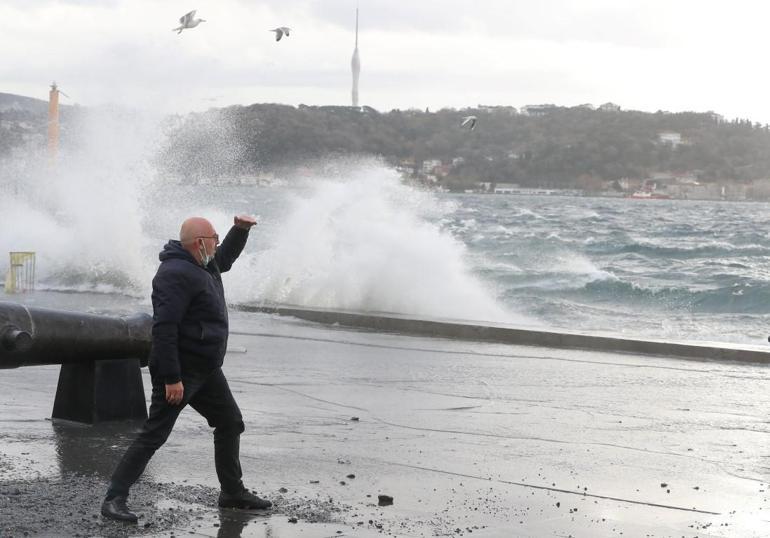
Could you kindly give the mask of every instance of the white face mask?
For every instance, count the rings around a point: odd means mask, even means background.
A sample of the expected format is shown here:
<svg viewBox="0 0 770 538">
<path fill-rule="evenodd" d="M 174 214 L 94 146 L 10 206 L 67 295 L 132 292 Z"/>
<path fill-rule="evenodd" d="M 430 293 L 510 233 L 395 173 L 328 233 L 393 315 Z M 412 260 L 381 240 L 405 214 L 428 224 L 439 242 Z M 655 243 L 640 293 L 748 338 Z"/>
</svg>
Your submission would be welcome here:
<svg viewBox="0 0 770 538">
<path fill-rule="evenodd" d="M 204 267 L 208 265 L 214 258 L 214 256 L 213 255 L 209 255 L 206 249 L 205 244 L 206 243 L 201 242 L 202 248 L 198 249 L 201 256 L 201 263 Z"/>
</svg>

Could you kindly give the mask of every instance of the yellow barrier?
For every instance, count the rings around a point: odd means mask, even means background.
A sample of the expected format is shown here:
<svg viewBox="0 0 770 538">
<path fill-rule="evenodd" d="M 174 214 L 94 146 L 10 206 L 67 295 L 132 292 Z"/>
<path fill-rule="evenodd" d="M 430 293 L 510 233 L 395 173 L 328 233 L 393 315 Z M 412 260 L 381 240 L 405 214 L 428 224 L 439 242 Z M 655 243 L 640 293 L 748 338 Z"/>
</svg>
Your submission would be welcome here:
<svg viewBox="0 0 770 538">
<path fill-rule="evenodd" d="M 5 293 L 16 293 L 30 291 L 34 290 L 35 280 L 35 252 L 10 252 L 10 266 L 5 283 Z"/>
</svg>

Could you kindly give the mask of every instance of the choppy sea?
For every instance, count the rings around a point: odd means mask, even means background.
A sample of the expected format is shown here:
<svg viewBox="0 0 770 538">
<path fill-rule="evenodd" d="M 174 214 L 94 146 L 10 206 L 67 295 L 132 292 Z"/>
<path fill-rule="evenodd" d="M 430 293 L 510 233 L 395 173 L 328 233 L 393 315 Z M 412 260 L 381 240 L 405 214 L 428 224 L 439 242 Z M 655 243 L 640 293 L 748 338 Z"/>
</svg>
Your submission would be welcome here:
<svg viewBox="0 0 770 538">
<path fill-rule="evenodd" d="M 497 299 L 506 305 L 554 327 L 650 337 L 760 343 L 767 343 L 770 302 L 770 205 L 748 203 L 526 196 L 468 195 L 453 197 L 458 207 L 447 226 L 469 248 L 475 274 L 494 286 Z"/>
<path fill-rule="evenodd" d="M 242 257 L 224 281 L 230 303 L 278 302 L 298 305 L 397 312 L 421 316 L 504 322 L 516 325 L 641 337 L 765 344 L 770 333 L 770 204 L 507 195 L 459 195 L 430 192 L 403 184 L 396 173 L 374 162 L 262 185 L 176 185 L 153 178 L 136 181 L 124 174 L 83 175 L 75 169 L 61 176 L 0 189 L 0 251 L 29 250 L 37 251 L 38 288 L 71 292 L 87 291 L 128 297 L 147 306 L 151 280 L 163 242 L 177 234 L 181 219 L 191 215 L 207 216 L 223 236 L 236 213 L 258 214 L 260 221 Z M 7 270 L 6 254 L 0 257 L 0 272 Z"/>
</svg>

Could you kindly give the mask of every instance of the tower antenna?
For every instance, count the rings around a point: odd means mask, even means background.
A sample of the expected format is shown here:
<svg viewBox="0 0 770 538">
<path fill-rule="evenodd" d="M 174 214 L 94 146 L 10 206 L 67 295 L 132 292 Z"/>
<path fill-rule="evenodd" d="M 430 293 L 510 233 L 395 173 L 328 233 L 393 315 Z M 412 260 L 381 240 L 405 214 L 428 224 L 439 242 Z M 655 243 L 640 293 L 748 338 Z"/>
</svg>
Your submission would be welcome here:
<svg viewBox="0 0 770 538">
<path fill-rule="evenodd" d="M 360 60 L 358 46 L 358 35 L 359 13 L 358 3 L 357 2 L 356 13 L 355 40 L 355 46 L 351 62 L 352 74 L 352 107 L 359 107 L 359 90 Z"/>
</svg>

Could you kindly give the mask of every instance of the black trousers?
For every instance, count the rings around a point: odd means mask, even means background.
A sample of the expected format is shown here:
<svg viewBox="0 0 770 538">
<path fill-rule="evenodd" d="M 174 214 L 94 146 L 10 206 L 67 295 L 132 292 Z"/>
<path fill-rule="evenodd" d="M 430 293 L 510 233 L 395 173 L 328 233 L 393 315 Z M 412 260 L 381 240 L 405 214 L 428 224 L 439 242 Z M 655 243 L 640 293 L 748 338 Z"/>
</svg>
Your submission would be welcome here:
<svg viewBox="0 0 770 538">
<path fill-rule="evenodd" d="M 165 400 L 165 383 L 154 378 L 149 416 L 137 437 L 129 447 L 114 472 L 106 497 L 128 496 L 130 487 L 138 480 L 152 456 L 167 440 L 182 409 L 188 404 L 204 417 L 214 429 L 215 467 L 222 490 L 228 493 L 238 493 L 244 489 L 239 458 L 239 438 L 244 429 L 241 412 L 233 397 L 221 368 L 208 372 L 183 372 L 182 377 L 184 392 L 182 403 L 173 406 Z"/>
</svg>

